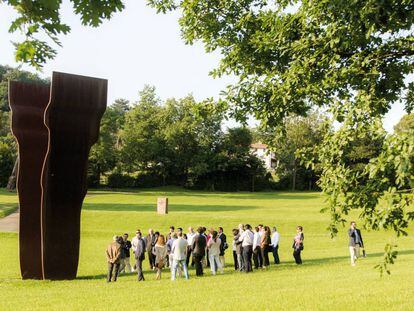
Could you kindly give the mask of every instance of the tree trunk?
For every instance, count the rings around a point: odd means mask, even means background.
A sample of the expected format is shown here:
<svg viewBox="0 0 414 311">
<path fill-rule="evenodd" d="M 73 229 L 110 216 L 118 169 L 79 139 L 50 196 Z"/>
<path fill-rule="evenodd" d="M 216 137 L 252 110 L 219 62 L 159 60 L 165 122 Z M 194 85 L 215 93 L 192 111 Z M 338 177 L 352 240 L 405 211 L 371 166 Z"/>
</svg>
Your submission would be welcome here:
<svg viewBox="0 0 414 311">
<path fill-rule="evenodd" d="M 97 177 L 96 175 L 97 181 L 97 186 L 99 189 L 100 185 L 101 171 L 101 169 L 99 163 L 97 166 Z"/>
<path fill-rule="evenodd" d="M 8 180 L 7 186 L 7 190 L 10 191 L 14 191 L 16 188 L 17 175 L 19 164 L 19 157 L 17 157 L 15 161 L 13 169 L 11 174 Z"/>
</svg>

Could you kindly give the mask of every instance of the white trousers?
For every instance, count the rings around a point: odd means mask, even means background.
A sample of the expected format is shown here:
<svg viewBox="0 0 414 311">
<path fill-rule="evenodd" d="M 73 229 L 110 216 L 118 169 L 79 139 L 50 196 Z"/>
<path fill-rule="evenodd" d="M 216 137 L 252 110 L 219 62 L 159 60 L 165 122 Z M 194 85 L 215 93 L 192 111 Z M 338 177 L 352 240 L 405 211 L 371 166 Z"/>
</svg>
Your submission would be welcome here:
<svg viewBox="0 0 414 311">
<path fill-rule="evenodd" d="M 212 274 L 215 275 L 217 270 L 220 270 L 221 273 L 223 273 L 223 268 L 222 266 L 218 255 L 209 255 L 210 266 Z"/>
<path fill-rule="evenodd" d="M 351 265 L 355 265 L 355 261 L 359 256 L 360 258 L 360 246 L 358 245 L 354 245 L 356 246 L 350 246 L 349 248 L 351 260 Z"/>
<path fill-rule="evenodd" d="M 225 267 L 225 257 L 223 256 L 219 256 L 220 261 L 223 268 Z"/>
</svg>

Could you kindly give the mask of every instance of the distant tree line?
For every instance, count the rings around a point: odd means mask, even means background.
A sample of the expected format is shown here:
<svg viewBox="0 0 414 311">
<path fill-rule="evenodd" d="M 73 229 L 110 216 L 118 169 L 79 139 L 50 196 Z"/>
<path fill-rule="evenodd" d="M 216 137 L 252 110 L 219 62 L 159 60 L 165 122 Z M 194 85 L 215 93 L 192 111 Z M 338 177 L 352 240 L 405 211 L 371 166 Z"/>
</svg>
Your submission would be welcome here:
<svg viewBox="0 0 414 311">
<path fill-rule="evenodd" d="M 288 117 L 280 128 L 258 128 L 238 127 L 225 129 L 223 125 L 227 116 L 227 105 L 209 100 L 198 102 L 190 95 L 181 99 L 172 98 L 162 101 L 158 98 L 155 88 L 151 86 L 145 86 L 135 103 L 120 98 L 108 106 L 101 123 L 99 140 L 91 150 L 89 162 L 88 179 L 90 187 L 103 187 L 121 188 L 136 187 L 140 188 L 173 185 L 196 189 L 227 191 L 257 191 L 265 189 L 288 190 L 317 190 L 321 168 L 316 165 L 312 169 L 305 166 L 298 157 L 300 151 L 320 144 L 322 138 L 327 131 L 332 131 L 326 115 L 318 112 L 312 112 L 306 117 Z M 10 130 L 7 87 L 9 79 L 42 83 L 50 82 L 34 74 L 5 66 L 0 66 L 0 186 L 5 188 L 16 165 L 17 152 L 16 144 Z M 354 143 L 345 153 L 348 164 L 363 170 L 370 158 L 378 155 L 382 146 L 382 140 L 356 139 Z M 254 142 L 266 143 L 275 155 L 275 164 L 272 170 L 267 170 L 262 160 L 252 154 L 250 145 Z M 411 115 L 407 115 L 396 127 L 397 132 L 413 126 Z"/>
<path fill-rule="evenodd" d="M 89 181 L 92 186 L 99 186 L 102 182 L 109 187 L 148 187 L 168 185 L 175 185 L 198 189 L 229 191 L 244 190 L 254 191 L 273 187 L 272 176 L 266 170 L 261 160 L 251 154 L 250 149 L 253 137 L 250 129 L 243 127 L 231 128 L 224 132 L 222 127 L 226 112 L 224 107 L 210 100 L 198 102 L 191 96 L 180 99 L 171 98 L 163 102 L 157 97 L 154 87 L 145 86 L 139 95 L 139 100 L 132 104 L 125 100 L 117 100 L 107 108 L 102 120 L 99 142 L 91 149 L 89 172 Z"/>
</svg>

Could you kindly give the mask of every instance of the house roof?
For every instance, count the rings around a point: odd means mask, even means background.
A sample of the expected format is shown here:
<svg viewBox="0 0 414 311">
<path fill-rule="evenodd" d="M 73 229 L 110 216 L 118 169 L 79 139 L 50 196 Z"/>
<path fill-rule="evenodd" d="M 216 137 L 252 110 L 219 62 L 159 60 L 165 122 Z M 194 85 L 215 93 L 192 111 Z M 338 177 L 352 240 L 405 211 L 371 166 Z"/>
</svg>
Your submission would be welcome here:
<svg viewBox="0 0 414 311">
<path fill-rule="evenodd" d="M 250 145 L 251 148 L 258 149 L 266 149 L 269 147 L 265 144 L 261 143 L 254 143 Z"/>
</svg>

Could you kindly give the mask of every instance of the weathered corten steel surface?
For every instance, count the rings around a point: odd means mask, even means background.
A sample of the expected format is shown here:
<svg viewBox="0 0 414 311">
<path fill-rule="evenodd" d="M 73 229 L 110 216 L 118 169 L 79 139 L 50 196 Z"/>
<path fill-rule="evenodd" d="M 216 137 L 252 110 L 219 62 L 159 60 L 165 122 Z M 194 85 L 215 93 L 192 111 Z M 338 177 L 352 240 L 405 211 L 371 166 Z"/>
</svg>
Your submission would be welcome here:
<svg viewBox="0 0 414 311">
<path fill-rule="evenodd" d="M 98 139 L 100 120 L 106 108 L 107 96 L 107 80 L 60 73 L 53 73 L 51 96 L 45 115 L 45 123 L 49 130 L 49 148 L 44 169 L 42 183 L 44 191 L 43 197 L 44 251 L 44 275 L 46 279 L 75 279 L 78 265 L 80 234 L 80 217 L 82 204 L 87 190 L 86 185 L 88 158 L 90 148 Z"/>
<path fill-rule="evenodd" d="M 35 84 L 11 81 L 9 85 L 9 102 L 12 113 L 11 124 L 12 131 L 17 141 L 20 160 L 18 177 L 17 182 L 17 188 L 19 195 L 20 212 L 19 249 L 21 274 L 23 279 L 43 279 L 42 267 L 41 214 L 41 198 L 42 192 L 40 182 L 44 160 L 46 155 L 48 143 L 48 132 L 44 122 L 44 112 L 49 100 L 49 85 Z"/>
<path fill-rule="evenodd" d="M 38 219 L 27 223 L 27 229 L 21 221 L 20 232 L 28 231 L 37 233 L 20 240 L 20 249 L 29 250 L 24 253 L 20 252 L 21 262 L 28 265 L 29 269 L 35 269 L 35 265 L 29 263 L 34 260 L 38 264 L 40 260 L 41 274 L 29 274 L 22 268 L 22 278 L 61 279 L 72 279 L 76 277 L 79 255 L 80 229 L 80 217 L 82 204 L 86 193 L 86 183 L 88 156 L 91 146 L 98 140 L 100 120 L 106 108 L 107 96 L 107 80 L 62 73 L 54 72 L 49 96 L 48 87 L 42 91 L 47 94 L 45 103 L 36 115 L 43 116 L 37 119 L 32 116 L 35 103 L 30 100 L 40 95 L 34 90 L 24 88 L 13 94 L 15 98 L 28 98 L 27 105 L 21 107 L 21 112 L 13 116 L 13 130 L 20 145 L 26 146 L 19 148 L 20 160 L 18 181 L 33 190 L 24 192 L 18 189 L 20 204 L 30 198 L 34 203 L 21 211 L 21 219 Z M 23 157 L 22 151 L 30 154 L 39 153 L 37 161 Z M 34 250 L 26 245 L 33 243 L 40 246 Z M 32 123 L 23 123 L 25 114 Z M 26 177 L 34 171 L 39 172 L 36 176 Z M 16 101 L 10 96 L 11 109 Z M 38 140 L 42 137 L 47 143 L 39 144 Z M 35 128 L 32 135 L 18 133 L 30 132 Z"/>
</svg>

